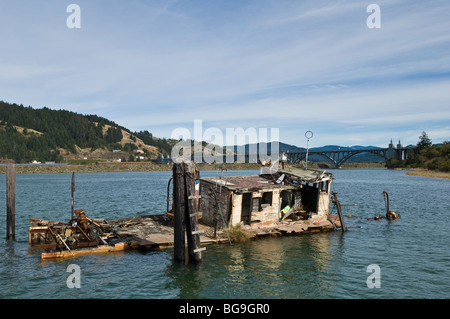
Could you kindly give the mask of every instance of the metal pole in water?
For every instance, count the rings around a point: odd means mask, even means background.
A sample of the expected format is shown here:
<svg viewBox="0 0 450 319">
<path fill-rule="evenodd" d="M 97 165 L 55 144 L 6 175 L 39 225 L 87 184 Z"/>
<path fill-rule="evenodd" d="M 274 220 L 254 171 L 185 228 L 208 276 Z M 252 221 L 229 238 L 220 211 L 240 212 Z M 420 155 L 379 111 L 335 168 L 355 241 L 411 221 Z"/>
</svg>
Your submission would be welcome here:
<svg viewBox="0 0 450 319">
<path fill-rule="evenodd" d="M 6 181 L 7 187 L 6 191 L 7 203 L 7 239 L 11 240 L 15 240 L 15 163 L 7 163 Z"/>
<path fill-rule="evenodd" d="M 74 201 L 75 183 L 75 175 L 74 171 L 72 175 L 71 192 L 71 219 L 74 219 Z"/>
<path fill-rule="evenodd" d="M 72 255 L 73 256 L 75 256 L 66 243 L 62 238 L 59 233 L 56 233 L 58 237 L 65 246 L 67 249 Z"/>
</svg>

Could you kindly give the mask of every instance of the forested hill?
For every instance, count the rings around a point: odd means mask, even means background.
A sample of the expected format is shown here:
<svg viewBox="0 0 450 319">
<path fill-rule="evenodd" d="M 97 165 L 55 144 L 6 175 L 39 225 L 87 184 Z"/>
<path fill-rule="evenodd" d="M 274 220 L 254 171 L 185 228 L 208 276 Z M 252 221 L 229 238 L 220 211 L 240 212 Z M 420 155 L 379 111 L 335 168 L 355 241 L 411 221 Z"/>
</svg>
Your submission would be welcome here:
<svg viewBox="0 0 450 319">
<path fill-rule="evenodd" d="M 169 154 L 173 143 L 164 139 L 154 138 L 149 131 L 133 132 L 105 118 L 94 115 L 84 115 L 65 110 L 52 110 L 46 107 L 39 109 L 0 101 L 0 160 L 11 159 L 18 163 L 26 163 L 34 160 L 41 161 L 63 161 L 66 156 L 80 153 L 80 149 L 92 151 L 105 150 L 97 153 L 100 157 L 114 150 L 120 150 L 127 161 L 134 159 L 133 150 L 142 149 L 145 155 L 150 158 Z"/>
</svg>

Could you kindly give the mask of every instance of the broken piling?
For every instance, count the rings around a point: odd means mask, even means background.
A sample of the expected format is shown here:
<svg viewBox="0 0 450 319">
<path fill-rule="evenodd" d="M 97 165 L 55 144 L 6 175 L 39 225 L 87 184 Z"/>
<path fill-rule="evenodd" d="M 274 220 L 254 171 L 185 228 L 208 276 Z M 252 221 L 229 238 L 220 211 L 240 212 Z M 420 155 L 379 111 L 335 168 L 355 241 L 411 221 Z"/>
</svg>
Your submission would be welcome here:
<svg viewBox="0 0 450 319">
<path fill-rule="evenodd" d="M 197 173 L 193 161 L 188 162 L 174 163 L 173 170 L 174 222 L 174 259 L 183 263 L 188 261 L 196 263 L 202 261 L 201 251 L 205 249 L 200 247 L 200 235 L 201 231 L 198 224 L 197 197 L 195 191 L 195 181 L 197 178 Z M 187 237 L 188 254 L 186 259 L 186 250 L 185 252 L 186 243 L 185 238 Z"/>
<path fill-rule="evenodd" d="M 7 212 L 7 216 L 6 220 L 7 228 L 7 239 L 11 240 L 15 240 L 15 167 L 14 163 L 7 163 L 6 182 L 6 190 Z"/>
</svg>

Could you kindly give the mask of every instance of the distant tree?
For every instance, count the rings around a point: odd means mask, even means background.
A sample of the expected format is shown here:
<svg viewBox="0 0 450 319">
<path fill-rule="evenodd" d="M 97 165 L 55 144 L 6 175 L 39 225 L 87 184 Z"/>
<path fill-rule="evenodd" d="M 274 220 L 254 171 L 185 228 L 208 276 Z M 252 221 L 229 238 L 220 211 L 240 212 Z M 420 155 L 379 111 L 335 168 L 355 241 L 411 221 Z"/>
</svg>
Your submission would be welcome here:
<svg viewBox="0 0 450 319">
<path fill-rule="evenodd" d="M 419 141 L 417 145 L 417 147 L 419 151 L 430 147 L 432 144 L 431 139 L 430 139 L 425 131 L 424 130 L 419 138 Z"/>
<path fill-rule="evenodd" d="M 123 137 L 122 133 L 120 128 L 115 128 L 111 127 L 107 129 L 105 140 L 109 143 L 116 143 L 121 141 Z"/>
</svg>

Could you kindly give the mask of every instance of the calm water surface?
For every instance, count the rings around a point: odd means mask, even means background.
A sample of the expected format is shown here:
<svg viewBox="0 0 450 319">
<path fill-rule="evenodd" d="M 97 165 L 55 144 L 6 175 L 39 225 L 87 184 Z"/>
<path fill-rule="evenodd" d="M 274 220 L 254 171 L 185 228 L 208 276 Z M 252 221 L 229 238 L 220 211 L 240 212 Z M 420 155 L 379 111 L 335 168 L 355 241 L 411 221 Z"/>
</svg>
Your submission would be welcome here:
<svg viewBox="0 0 450 319">
<path fill-rule="evenodd" d="M 203 264 L 196 266 L 184 266 L 172 261 L 172 250 L 145 253 L 133 252 L 86 256 L 60 261 L 42 261 L 39 254 L 31 254 L 28 243 L 28 218 L 40 218 L 66 221 L 70 219 L 71 205 L 71 174 L 33 174 L 16 176 L 16 241 L 5 241 L 6 231 L 5 174 L 0 176 L 0 298 L 228 298 L 277 298 L 450 298 L 450 239 L 449 204 L 450 180 L 410 176 L 401 171 L 378 169 L 356 170 L 332 170 L 335 177 L 333 187 L 342 203 L 358 205 L 344 207 L 345 221 L 349 229 L 346 233 L 336 232 L 263 239 L 232 245 L 224 244 L 207 247 L 203 255 Z M 75 207 L 84 209 L 91 218 L 114 218 L 164 212 L 166 205 L 166 191 L 171 172 L 141 172 L 137 173 L 76 173 Z M 383 189 L 389 192 L 391 210 L 401 214 L 401 218 L 394 221 L 375 221 L 367 219 L 384 212 Z M 69 289 L 66 284 L 69 273 L 65 271 L 70 263 L 80 265 L 82 289 Z M 373 272 L 367 272 L 367 267 L 373 264 L 380 266 L 380 288 L 368 288 L 367 279 Z M 228 171 L 227 175 L 254 174 L 258 171 Z M 202 176 L 215 176 L 217 172 L 202 172 Z"/>
</svg>

